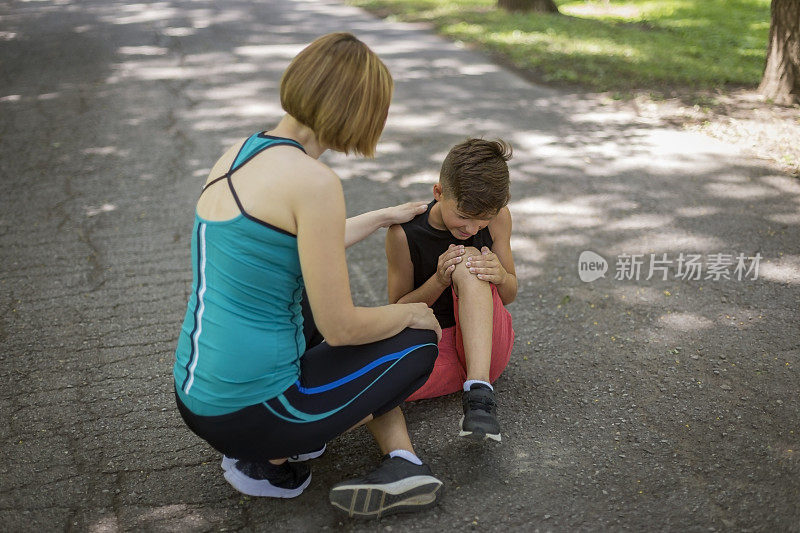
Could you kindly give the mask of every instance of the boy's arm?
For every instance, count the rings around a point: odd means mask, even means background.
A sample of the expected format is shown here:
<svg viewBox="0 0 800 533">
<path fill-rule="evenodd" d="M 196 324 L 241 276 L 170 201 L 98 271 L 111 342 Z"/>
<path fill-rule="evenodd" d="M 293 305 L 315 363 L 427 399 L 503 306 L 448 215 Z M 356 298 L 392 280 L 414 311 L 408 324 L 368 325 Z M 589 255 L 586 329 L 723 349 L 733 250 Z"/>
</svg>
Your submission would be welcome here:
<svg viewBox="0 0 800 533">
<path fill-rule="evenodd" d="M 405 303 L 422 302 L 430 306 L 436 301 L 448 285 L 444 285 L 438 281 L 438 276 L 435 274 L 420 287 L 414 290 L 413 266 L 405 233 L 400 225 L 394 225 L 388 229 L 386 239 L 387 272 L 388 282 L 388 294 L 390 303 Z"/>
<path fill-rule="evenodd" d="M 513 258 L 511 249 L 510 240 L 512 225 L 512 220 L 508 207 L 503 207 L 495 218 L 489 225 L 489 229 L 493 239 L 492 251 L 497 257 L 506 273 L 504 281 L 496 285 L 499 294 L 504 305 L 513 302 L 516 296 L 518 287 Z"/>
</svg>

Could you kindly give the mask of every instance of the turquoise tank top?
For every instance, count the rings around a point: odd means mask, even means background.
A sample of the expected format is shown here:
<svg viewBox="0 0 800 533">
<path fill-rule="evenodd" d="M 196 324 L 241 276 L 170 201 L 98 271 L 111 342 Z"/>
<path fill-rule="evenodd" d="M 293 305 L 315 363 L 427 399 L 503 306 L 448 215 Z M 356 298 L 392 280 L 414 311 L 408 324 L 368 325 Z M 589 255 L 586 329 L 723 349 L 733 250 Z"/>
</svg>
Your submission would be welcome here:
<svg viewBox="0 0 800 533">
<path fill-rule="evenodd" d="M 173 370 L 177 394 L 189 410 L 201 416 L 211 416 L 229 413 L 276 397 L 296 381 L 300 373 L 300 356 L 306 351 L 300 302 L 303 286 L 296 236 L 249 215 L 243 208 L 230 179 L 230 175 L 264 150 L 277 145 L 303 146 L 292 140 L 259 133 L 252 136 L 244 143 L 227 174 L 208 183 L 205 188 L 225 178 L 241 213 L 226 221 L 207 221 L 195 213 L 191 246 L 193 270 L 193 285 L 178 342 Z"/>
</svg>

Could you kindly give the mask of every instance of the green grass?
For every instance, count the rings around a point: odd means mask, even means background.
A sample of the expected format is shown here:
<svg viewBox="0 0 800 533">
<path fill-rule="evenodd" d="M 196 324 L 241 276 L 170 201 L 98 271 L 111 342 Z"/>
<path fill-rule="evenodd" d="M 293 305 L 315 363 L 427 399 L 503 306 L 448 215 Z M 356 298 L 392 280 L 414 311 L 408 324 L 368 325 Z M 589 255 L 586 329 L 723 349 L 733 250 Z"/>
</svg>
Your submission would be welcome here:
<svg viewBox="0 0 800 533">
<path fill-rule="evenodd" d="M 563 15 L 509 13 L 495 7 L 495 0 L 347 0 L 352 4 L 401 20 L 432 22 L 440 33 L 456 40 L 476 44 L 507 58 L 517 67 L 531 71 L 544 81 L 576 84 L 592 90 L 609 91 L 692 89 L 704 90 L 758 86 L 763 69 L 770 19 L 769 0 L 638 0 L 618 1 L 590 0 L 584 1 L 556 0 Z"/>
</svg>

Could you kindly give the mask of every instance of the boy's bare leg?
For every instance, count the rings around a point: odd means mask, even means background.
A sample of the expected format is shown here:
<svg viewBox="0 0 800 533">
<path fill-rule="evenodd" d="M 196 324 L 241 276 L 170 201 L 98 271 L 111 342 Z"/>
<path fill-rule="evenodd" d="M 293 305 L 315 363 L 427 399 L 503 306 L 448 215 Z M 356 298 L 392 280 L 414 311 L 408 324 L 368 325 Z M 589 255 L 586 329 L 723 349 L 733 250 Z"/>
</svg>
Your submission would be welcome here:
<svg viewBox="0 0 800 533">
<path fill-rule="evenodd" d="M 464 256 L 465 260 L 457 264 L 452 276 L 453 284 L 459 299 L 459 320 L 465 355 L 467 374 L 467 380 L 478 380 L 489 382 L 491 361 L 493 302 L 490 284 L 477 278 L 475 274 L 470 273 L 466 266 L 466 258 L 472 256 L 480 256 L 481 252 L 473 247 L 466 247 Z"/>
<path fill-rule="evenodd" d="M 490 284 L 477 278 L 474 274 L 468 271 L 467 260 L 460 262 L 452 275 L 453 285 L 459 300 L 458 304 L 459 322 L 463 344 L 467 375 L 467 380 L 478 380 L 488 383 L 490 376 L 493 321 L 493 298 Z M 499 442 L 501 439 L 499 423 L 496 417 L 494 393 L 490 386 L 473 386 L 461 396 L 464 415 L 461 420 L 460 436 L 476 440 L 490 439 Z M 468 247 L 464 256 L 466 258 L 480 255 L 480 251 L 472 247 Z"/>
<path fill-rule="evenodd" d="M 396 450 L 405 450 L 414 454 L 414 450 L 409 437 L 403 414 L 399 406 L 384 414 L 367 422 L 367 427 L 372 434 L 381 450 L 383 455 Z"/>
</svg>

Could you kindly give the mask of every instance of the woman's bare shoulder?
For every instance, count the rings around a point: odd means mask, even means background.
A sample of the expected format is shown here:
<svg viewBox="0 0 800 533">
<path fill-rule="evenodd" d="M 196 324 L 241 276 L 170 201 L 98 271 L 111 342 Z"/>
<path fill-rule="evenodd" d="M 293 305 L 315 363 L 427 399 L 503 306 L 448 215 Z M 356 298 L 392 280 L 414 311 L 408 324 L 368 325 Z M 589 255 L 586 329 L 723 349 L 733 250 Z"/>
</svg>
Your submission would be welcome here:
<svg viewBox="0 0 800 533">
<path fill-rule="evenodd" d="M 219 158 L 210 171 L 206 181 L 207 182 L 224 175 L 232 165 L 239 151 L 247 138 L 241 138 L 228 148 L 223 155 Z"/>
<path fill-rule="evenodd" d="M 251 172 L 264 176 L 282 175 L 289 178 L 292 183 L 303 188 L 317 186 L 330 185 L 334 183 L 339 184 L 339 178 L 333 170 L 322 162 L 291 146 L 276 146 L 263 155 L 266 157 L 256 157 L 249 164 Z"/>
</svg>

